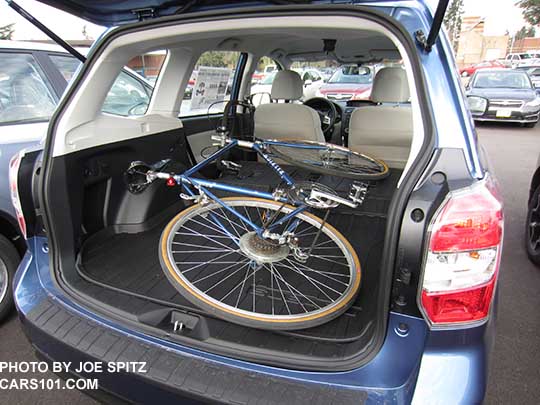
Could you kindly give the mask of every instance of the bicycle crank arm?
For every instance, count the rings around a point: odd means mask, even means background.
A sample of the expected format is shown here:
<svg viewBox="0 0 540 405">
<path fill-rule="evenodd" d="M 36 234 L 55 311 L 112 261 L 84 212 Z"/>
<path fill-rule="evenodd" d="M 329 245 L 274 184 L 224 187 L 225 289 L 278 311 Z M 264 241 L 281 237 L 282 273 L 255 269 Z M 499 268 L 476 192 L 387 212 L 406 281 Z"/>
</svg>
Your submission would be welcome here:
<svg viewBox="0 0 540 405">
<path fill-rule="evenodd" d="M 332 201 L 336 203 L 341 204 L 348 206 L 352 208 L 356 208 L 358 207 L 358 203 L 338 196 L 314 189 L 311 190 L 310 198 L 313 199 L 318 200 L 323 199 Z"/>
</svg>

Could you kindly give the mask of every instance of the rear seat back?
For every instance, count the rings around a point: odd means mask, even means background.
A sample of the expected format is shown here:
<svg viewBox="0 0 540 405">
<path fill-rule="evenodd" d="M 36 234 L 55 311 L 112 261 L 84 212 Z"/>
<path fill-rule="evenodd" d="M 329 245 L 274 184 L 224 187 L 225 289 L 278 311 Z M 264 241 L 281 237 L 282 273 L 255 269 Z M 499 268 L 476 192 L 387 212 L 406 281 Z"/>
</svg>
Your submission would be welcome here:
<svg viewBox="0 0 540 405">
<path fill-rule="evenodd" d="M 413 134 L 412 110 L 409 103 L 410 93 L 405 70 L 398 67 L 388 67 L 380 70 L 374 80 L 371 98 L 377 105 L 361 107 L 353 111 L 349 124 L 349 146 L 352 150 L 384 160 L 390 167 L 403 168 L 408 160 Z"/>
</svg>

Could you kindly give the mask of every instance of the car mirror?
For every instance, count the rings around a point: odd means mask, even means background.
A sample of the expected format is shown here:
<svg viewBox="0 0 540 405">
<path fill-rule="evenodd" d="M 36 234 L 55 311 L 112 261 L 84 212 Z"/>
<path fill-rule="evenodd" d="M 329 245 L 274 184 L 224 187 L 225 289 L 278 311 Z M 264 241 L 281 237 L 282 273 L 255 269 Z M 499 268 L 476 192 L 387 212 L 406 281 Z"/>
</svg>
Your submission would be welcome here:
<svg viewBox="0 0 540 405">
<path fill-rule="evenodd" d="M 488 101 L 486 98 L 478 96 L 467 96 L 468 105 L 471 112 L 473 116 L 479 115 L 483 115 L 487 110 L 488 105 Z"/>
<path fill-rule="evenodd" d="M 304 81 L 304 86 L 306 86 L 306 87 L 312 84 L 313 82 L 314 81 L 308 79 Z"/>
</svg>

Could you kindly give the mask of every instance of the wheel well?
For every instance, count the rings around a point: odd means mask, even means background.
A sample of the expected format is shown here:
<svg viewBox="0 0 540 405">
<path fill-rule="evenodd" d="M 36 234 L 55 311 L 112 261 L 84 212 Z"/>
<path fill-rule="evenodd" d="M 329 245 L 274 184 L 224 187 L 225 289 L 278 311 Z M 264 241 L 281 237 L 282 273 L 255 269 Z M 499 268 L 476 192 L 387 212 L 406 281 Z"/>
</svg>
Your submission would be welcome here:
<svg viewBox="0 0 540 405">
<path fill-rule="evenodd" d="M 26 244 L 20 233 L 17 225 L 13 221 L 6 217 L 6 213 L 0 212 L 0 233 L 9 239 L 14 245 L 22 258 L 26 250 Z"/>
</svg>

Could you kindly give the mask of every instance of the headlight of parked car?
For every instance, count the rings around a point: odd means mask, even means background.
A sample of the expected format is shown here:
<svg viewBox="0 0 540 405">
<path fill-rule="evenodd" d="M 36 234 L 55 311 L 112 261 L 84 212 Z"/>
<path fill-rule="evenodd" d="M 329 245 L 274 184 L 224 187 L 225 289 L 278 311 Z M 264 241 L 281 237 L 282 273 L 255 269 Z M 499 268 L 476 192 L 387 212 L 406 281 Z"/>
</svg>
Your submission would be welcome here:
<svg viewBox="0 0 540 405">
<path fill-rule="evenodd" d="M 469 107 L 470 110 L 473 115 L 483 115 L 487 109 L 488 101 L 486 98 L 477 96 L 467 96 L 468 103 Z"/>
<path fill-rule="evenodd" d="M 540 97 L 536 97 L 535 99 L 526 103 L 525 102 L 525 107 L 531 108 L 534 109 L 540 106 Z"/>
</svg>

